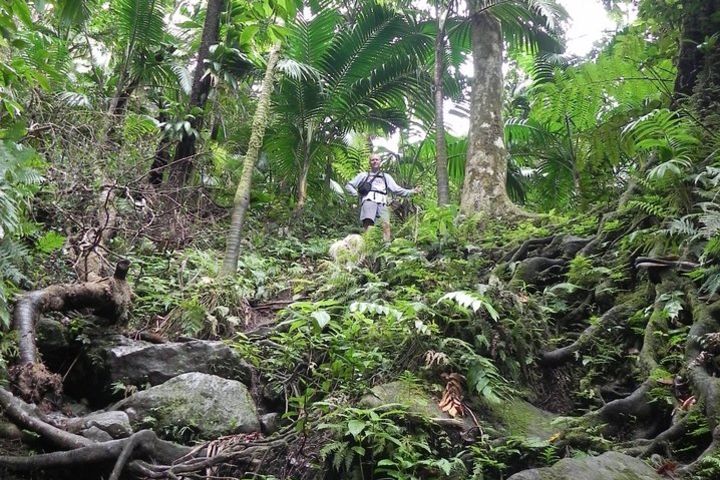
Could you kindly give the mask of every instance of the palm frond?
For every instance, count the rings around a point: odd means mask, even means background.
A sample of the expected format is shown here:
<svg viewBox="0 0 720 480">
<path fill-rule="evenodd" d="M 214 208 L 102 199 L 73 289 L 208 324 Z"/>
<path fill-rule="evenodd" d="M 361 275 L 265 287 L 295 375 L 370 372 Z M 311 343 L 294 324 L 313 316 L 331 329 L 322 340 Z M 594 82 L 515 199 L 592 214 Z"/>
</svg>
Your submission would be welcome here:
<svg viewBox="0 0 720 480">
<path fill-rule="evenodd" d="M 111 9 L 119 41 L 128 49 L 140 49 L 152 47 L 161 43 L 164 38 L 164 13 L 163 2 L 159 0 L 112 0 Z"/>
</svg>

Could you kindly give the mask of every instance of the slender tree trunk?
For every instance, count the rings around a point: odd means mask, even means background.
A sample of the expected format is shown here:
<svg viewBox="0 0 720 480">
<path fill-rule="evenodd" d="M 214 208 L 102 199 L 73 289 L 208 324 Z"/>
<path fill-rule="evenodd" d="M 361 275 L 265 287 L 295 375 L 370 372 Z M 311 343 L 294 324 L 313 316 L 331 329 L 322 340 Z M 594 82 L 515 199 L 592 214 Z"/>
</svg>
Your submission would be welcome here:
<svg viewBox="0 0 720 480">
<path fill-rule="evenodd" d="M 442 13 L 442 2 L 438 0 L 436 9 L 437 15 L 437 32 L 435 42 L 435 61 L 434 84 L 435 114 L 436 152 L 436 172 L 438 203 L 439 207 L 450 203 L 449 194 L 448 166 L 444 119 L 444 102 L 443 75 L 445 68 L 444 62 L 445 44 L 445 24 L 448 12 Z"/>
<path fill-rule="evenodd" d="M 205 105 L 210 89 L 210 76 L 205 74 L 205 61 L 209 55 L 210 47 L 218 43 L 220 19 L 224 4 L 224 0 L 208 0 L 206 15 L 200 46 L 198 52 L 189 102 L 189 111 L 200 111 Z M 192 169 L 192 159 L 196 152 L 196 137 L 194 133 L 184 132 L 176 150 L 170 173 L 173 183 L 177 185 L 184 185 Z M 202 115 L 196 114 L 189 119 L 193 132 L 198 132 L 202 126 Z"/>
<path fill-rule="evenodd" d="M 307 182 L 310 166 L 310 157 L 309 146 L 306 142 L 303 158 L 303 162 L 298 182 L 297 201 L 294 210 L 296 214 L 302 211 L 305 205 L 307 197 Z"/>
<path fill-rule="evenodd" d="M 502 70 L 503 52 L 503 43 L 500 24 L 496 18 L 485 12 L 477 13 L 478 0 L 473 3 L 471 29 L 472 39 L 474 74 L 472 86 L 469 141 L 463 189 L 461 197 L 461 211 L 466 214 L 485 213 L 497 217 L 520 214 L 520 210 L 509 199 L 506 188 L 507 163 L 507 154 L 504 143 L 503 123 L 501 115 L 503 80 Z"/>
<path fill-rule="evenodd" d="M 253 120 L 250 140 L 243 164 L 243 171 L 235 195 L 231 223 L 226 246 L 226 250 L 221 271 L 222 277 L 236 273 L 240 250 L 240 244 L 245 214 L 249 205 L 252 175 L 260 151 L 269 114 L 269 106 L 275 68 L 280 54 L 280 44 L 276 43 L 272 48 L 269 54 L 265 75 L 262 83 L 260 96 Z"/>
<path fill-rule="evenodd" d="M 148 177 L 148 182 L 153 185 L 157 186 L 161 184 L 165 170 L 170 161 L 170 153 L 171 143 L 167 135 L 164 133 L 156 149 Z M 161 123 L 167 122 L 167 116 L 162 105 L 159 105 L 160 109 L 160 113 L 157 120 Z"/>
</svg>

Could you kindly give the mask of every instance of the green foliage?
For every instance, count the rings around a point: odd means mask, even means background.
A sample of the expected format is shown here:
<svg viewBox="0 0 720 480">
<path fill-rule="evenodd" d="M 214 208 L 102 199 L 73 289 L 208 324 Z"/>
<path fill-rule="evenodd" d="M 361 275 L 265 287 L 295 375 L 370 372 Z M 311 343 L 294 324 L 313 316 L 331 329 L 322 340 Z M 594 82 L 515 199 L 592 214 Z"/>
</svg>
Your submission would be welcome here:
<svg viewBox="0 0 720 480">
<path fill-rule="evenodd" d="M 536 59 L 518 56 L 518 63 L 529 73 L 533 82 L 529 87 L 516 90 L 509 102 L 527 107 L 514 109 L 507 120 L 505 134 L 514 167 L 510 171 L 522 169 L 529 177 L 526 182 L 525 203 L 547 211 L 553 208 L 566 210 L 596 202 L 611 201 L 617 198 L 616 193 L 622 186 L 616 175 L 620 169 L 632 172 L 638 167 L 634 156 L 648 154 L 654 148 L 660 148 L 661 139 L 655 136 L 652 129 L 644 130 L 637 137 L 630 134 L 632 128 L 623 129 L 626 125 L 668 103 L 674 75 L 671 58 L 658 55 L 659 45 L 646 39 L 640 26 L 617 35 L 608 47 L 591 60 L 576 64 L 546 54 Z M 678 155 L 667 158 L 678 159 L 688 151 L 678 147 L 692 142 L 687 135 L 687 122 L 683 120 L 677 126 L 677 133 L 666 142 L 666 146 Z M 647 126 L 655 118 L 651 113 L 645 120 L 635 124 L 638 128 Z M 657 139 L 656 145 L 651 145 L 650 139 Z M 648 59 L 639 63 L 638 58 Z"/>
<path fill-rule="evenodd" d="M 402 425 L 406 412 L 392 405 L 388 405 L 380 409 L 362 409 L 351 407 L 336 408 L 324 416 L 325 423 L 320 424 L 318 428 L 331 431 L 335 439 L 321 449 L 321 458 L 328 461 L 337 472 L 345 476 L 359 475 L 363 477 L 374 476 L 397 479 L 447 478 L 456 473 L 465 473 L 464 463 L 457 457 L 450 459 L 438 457 L 437 446 L 433 446 L 427 433 L 418 432 L 414 433 Z M 316 407 L 327 407 L 332 405 L 319 402 Z"/>
<path fill-rule="evenodd" d="M 605 267 L 599 267 L 593 266 L 592 262 L 589 258 L 582 255 L 576 255 L 570 262 L 570 267 L 567 276 L 567 281 L 571 284 L 588 289 L 594 287 L 602 279 L 607 278 L 612 271 Z"/>
<path fill-rule="evenodd" d="M 20 269 L 23 262 L 29 255 L 29 250 L 19 241 L 26 233 L 25 214 L 28 203 L 37 190 L 42 178 L 37 170 L 43 165 L 35 151 L 6 140 L 0 140 L 0 326 L 9 326 L 9 314 L 7 304 L 8 295 L 13 291 L 17 285 L 26 280 L 25 276 Z"/>
<path fill-rule="evenodd" d="M 366 156 L 358 156 L 349 147 L 345 136 L 352 131 L 390 131 L 408 122 L 405 99 L 410 98 L 431 100 L 422 78 L 416 75 L 419 64 L 430 44 L 427 37 L 418 33 L 411 19 L 381 5 L 366 4 L 355 16 L 352 25 L 344 25 L 338 12 L 327 9 L 310 19 L 300 18 L 290 26 L 288 47 L 285 53 L 292 61 L 277 66 L 285 72 L 274 100 L 274 110 L 282 121 L 272 127 L 264 144 L 274 169 L 283 178 L 295 180 L 300 189 L 300 183 L 307 181 L 311 194 L 322 189 L 322 177 L 327 171 L 327 166 L 338 163 L 337 170 L 346 175 L 365 168 Z"/>
<path fill-rule="evenodd" d="M 289 275 L 302 273 L 296 269 L 282 268 L 280 263 L 267 257 L 252 253 L 240 257 L 238 277 L 228 279 L 217 279 L 220 254 L 207 249 L 186 249 L 182 254 L 172 256 L 142 257 L 130 256 L 142 271 L 134 288 L 139 297 L 133 310 L 137 319 L 159 314 L 163 321 L 162 328 L 172 335 L 181 334 L 199 337 L 210 337 L 229 336 L 252 320 L 249 301 L 263 301 L 273 297 L 288 287 Z"/>
<path fill-rule="evenodd" d="M 470 292 L 459 291 L 448 293 L 441 297 L 438 303 L 444 300 L 452 300 L 462 307 L 467 308 L 471 308 L 473 312 L 477 312 L 482 308 L 488 313 L 493 320 L 497 321 L 499 318 L 499 314 L 485 296 Z"/>
<path fill-rule="evenodd" d="M 499 442 L 489 442 L 482 440 L 470 446 L 469 450 L 472 455 L 473 466 L 471 480 L 490 480 L 506 478 L 513 473 L 528 468 L 550 466 L 560 458 L 556 447 L 545 440 L 533 439 L 516 436 L 509 436 L 504 438 Z"/>
<path fill-rule="evenodd" d="M 15 331 L 6 332 L 3 327 L 0 331 L 0 386 L 4 385 L 7 380 L 7 370 L 10 363 L 18 356 L 17 339 L 17 335 Z"/>
</svg>

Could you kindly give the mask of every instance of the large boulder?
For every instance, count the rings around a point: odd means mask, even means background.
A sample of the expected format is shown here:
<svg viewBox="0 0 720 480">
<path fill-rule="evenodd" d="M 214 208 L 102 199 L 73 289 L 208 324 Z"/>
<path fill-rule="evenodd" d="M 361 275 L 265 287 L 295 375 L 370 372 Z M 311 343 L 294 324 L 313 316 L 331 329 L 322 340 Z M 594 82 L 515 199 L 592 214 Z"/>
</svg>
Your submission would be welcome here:
<svg viewBox="0 0 720 480">
<path fill-rule="evenodd" d="M 126 411 L 134 427 L 141 428 L 151 428 L 161 434 L 189 429 L 195 436 L 205 439 L 211 439 L 226 435 L 260 431 L 260 424 L 256 407 L 246 386 L 240 382 L 202 373 L 186 373 L 173 378 L 162 384 L 137 393 L 115 404 L 111 409 Z"/>
<path fill-rule="evenodd" d="M 599 456 L 579 458 L 570 458 L 561 460 L 551 467 L 527 470 L 519 472 L 511 476 L 508 480 L 576 480 L 580 479 L 597 480 L 660 480 L 664 478 L 639 459 L 616 452 L 606 452 Z"/>
<path fill-rule="evenodd" d="M 105 406 L 110 401 L 117 398 L 118 392 L 131 393 L 138 387 L 142 388 L 158 385 L 180 374 L 196 372 L 216 375 L 248 384 L 251 378 L 252 367 L 233 350 L 223 342 L 198 340 L 185 342 L 171 342 L 159 344 L 136 340 L 119 335 L 103 335 L 94 331 L 86 337 L 90 348 L 83 351 L 71 368 L 67 366 L 57 371 L 68 372 L 64 382 L 65 392 L 75 398 L 84 398 L 92 406 Z M 75 354 L 66 358 L 76 358 Z"/>
<path fill-rule="evenodd" d="M 207 341 L 172 342 L 160 344 L 130 340 L 123 337 L 122 341 L 115 345 L 104 347 L 101 356 L 105 361 L 105 366 L 109 375 L 109 381 L 135 385 L 158 385 L 178 375 L 193 372 L 212 374 L 248 383 L 251 377 L 251 367 L 223 342 Z"/>
<path fill-rule="evenodd" d="M 361 405 L 373 408 L 381 407 L 392 404 L 400 404 L 410 412 L 419 415 L 432 418 L 446 417 L 449 418 L 438 406 L 436 401 L 420 387 L 406 382 L 398 381 L 388 383 L 375 386 L 371 389 L 370 393 L 361 398 L 360 403 Z"/>
</svg>

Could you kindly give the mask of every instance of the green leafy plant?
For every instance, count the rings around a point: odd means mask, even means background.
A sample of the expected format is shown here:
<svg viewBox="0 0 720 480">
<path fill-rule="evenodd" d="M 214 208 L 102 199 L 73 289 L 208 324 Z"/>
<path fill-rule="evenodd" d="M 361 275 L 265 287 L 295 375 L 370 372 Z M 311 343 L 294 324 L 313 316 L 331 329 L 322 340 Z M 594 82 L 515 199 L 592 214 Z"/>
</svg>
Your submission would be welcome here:
<svg viewBox="0 0 720 480">
<path fill-rule="evenodd" d="M 317 428 L 332 431 L 336 439 L 321 449 L 321 458 L 328 460 L 334 469 L 340 473 L 349 476 L 358 473 L 363 479 L 375 476 L 397 479 L 443 478 L 455 473 L 463 473 L 466 469 L 458 457 L 450 459 L 436 457 L 425 433 L 414 434 L 402 426 L 402 418 L 408 413 L 394 405 L 387 405 L 380 409 L 360 409 L 352 407 L 338 408 L 325 417 L 327 421 Z M 328 406 L 328 404 L 315 404 L 319 406 Z"/>
<path fill-rule="evenodd" d="M 29 249 L 19 241 L 24 235 L 25 220 L 24 216 L 27 203 L 37 190 L 42 178 L 38 170 L 42 165 L 36 151 L 7 140 L 0 140 L 0 325 L 8 326 L 9 322 L 9 316 L 7 304 L 8 295 L 13 291 L 17 285 L 27 279 L 20 269 L 22 263 L 29 255 Z"/>
</svg>

